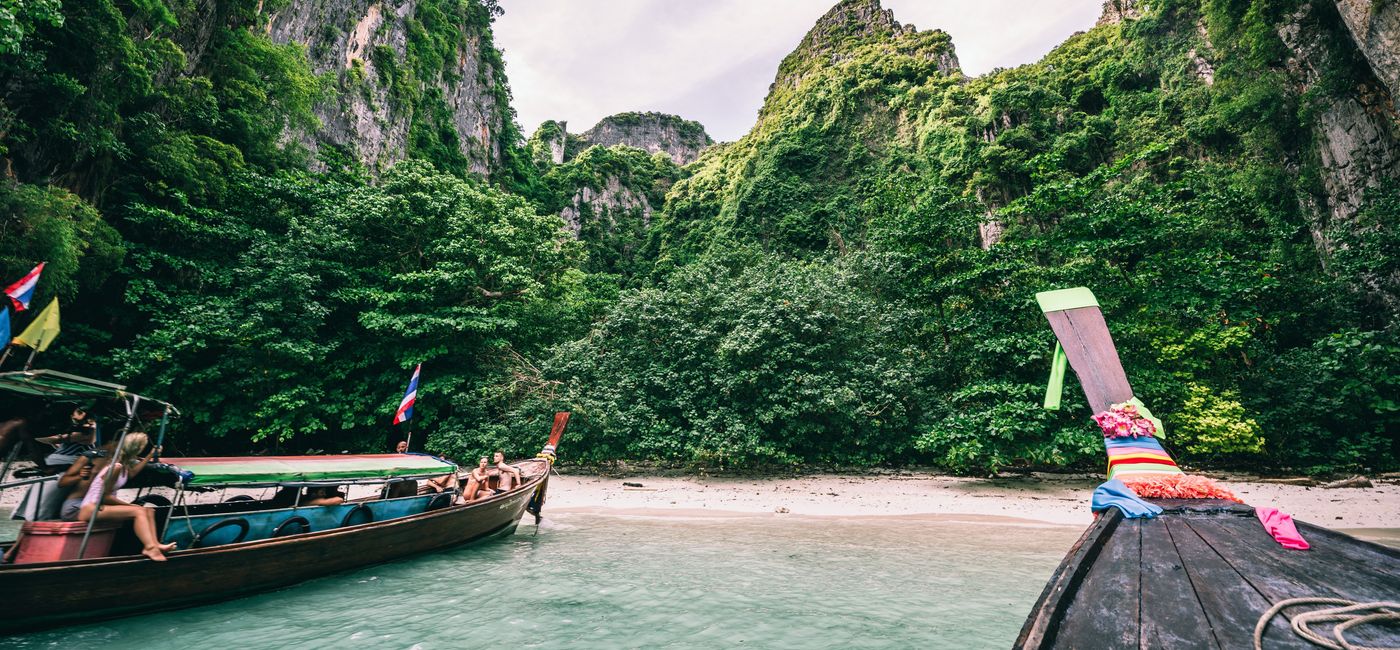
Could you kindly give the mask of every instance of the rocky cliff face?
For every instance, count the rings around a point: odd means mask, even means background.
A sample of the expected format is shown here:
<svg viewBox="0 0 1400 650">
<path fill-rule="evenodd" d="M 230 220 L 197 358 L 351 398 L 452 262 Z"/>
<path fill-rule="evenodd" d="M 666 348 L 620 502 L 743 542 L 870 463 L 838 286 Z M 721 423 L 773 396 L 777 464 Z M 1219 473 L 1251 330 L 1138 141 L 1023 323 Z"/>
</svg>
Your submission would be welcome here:
<svg viewBox="0 0 1400 650">
<path fill-rule="evenodd" d="M 644 150 L 650 153 L 667 153 L 677 165 L 686 165 L 698 158 L 700 153 L 715 142 L 699 123 L 671 115 L 652 112 L 642 113 L 625 113 L 606 117 L 591 129 L 580 135 L 586 146 L 597 145 L 605 147 L 624 145 Z"/>
<path fill-rule="evenodd" d="M 1400 177 L 1400 124 L 1391 93 L 1384 84 L 1363 77 L 1350 87 L 1328 93 L 1319 101 L 1312 127 L 1323 190 L 1319 206 L 1309 206 L 1318 216 L 1314 225 L 1313 237 L 1324 252 L 1330 247 L 1325 231 L 1331 224 L 1350 220 L 1361 206 L 1366 191 L 1384 179 Z M 1302 94 L 1325 82 L 1328 71 L 1347 65 L 1351 46 L 1366 55 L 1374 70 L 1378 58 L 1381 70 L 1387 70 L 1386 54 L 1400 58 L 1398 53 L 1368 52 L 1369 43 L 1400 40 L 1400 24 L 1394 24 L 1388 29 L 1368 29 L 1370 36 L 1349 41 L 1344 34 L 1336 34 L 1323 5 L 1305 4 L 1279 26 L 1279 35 L 1292 52 L 1286 66 Z"/>
<path fill-rule="evenodd" d="M 654 208 L 645 193 L 627 185 L 617 176 L 609 176 L 602 180 L 601 187 L 597 189 L 587 185 L 578 188 L 560 213 L 570 231 L 577 237 L 581 235 L 585 222 L 598 222 L 601 232 L 612 232 L 626 217 L 640 218 L 644 230 L 650 226 Z"/>
<path fill-rule="evenodd" d="M 1392 0 L 1335 0 L 1337 8 L 1344 22 L 1351 33 L 1358 48 L 1365 57 L 1376 76 L 1388 89 L 1392 98 L 1400 96 L 1400 4 Z"/>
<path fill-rule="evenodd" d="M 271 15 L 266 30 L 277 41 L 305 44 L 315 72 L 330 75 L 334 88 L 315 110 L 322 123 L 317 132 L 289 134 L 314 152 L 328 146 L 344 149 L 375 172 L 415 153 L 414 149 L 436 146 L 458 154 L 463 167 L 485 176 L 501 158 L 500 138 L 510 108 L 500 103 L 496 86 L 504 78 L 490 38 L 489 19 L 483 20 L 484 9 L 476 2 L 463 3 L 445 13 L 440 6 L 427 7 L 427 0 L 293 0 L 284 8 Z M 457 41 L 436 68 L 422 53 L 431 42 L 424 29 L 425 20 L 448 23 L 435 25 Z"/>
<path fill-rule="evenodd" d="M 850 60 L 864 44 L 885 43 L 891 46 L 891 54 L 911 55 L 937 62 L 938 70 L 945 74 L 960 72 L 960 64 L 946 34 L 938 30 L 920 33 L 913 24 L 901 24 L 895 18 L 892 10 L 884 9 L 879 0 L 841 0 L 813 26 L 796 49 L 783 60 L 769 95 L 780 89 L 795 89 L 816 70 L 837 65 Z"/>
<path fill-rule="evenodd" d="M 592 128 L 581 134 L 567 133 L 567 122 L 549 120 L 540 125 L 527 144 L 536 163 L 558 165 L 572 160 L 588 148 L 596 145 L 606 148 L 620 145 L 642 150 L 649 154 L 664 153 L 676 164 L 684 166 L 694 161 L 703 151 L 715 143 L 700 123 L 672 115 L 651 112 L 643 113 L 633 112 L 606 117 Z"/>
</svg>

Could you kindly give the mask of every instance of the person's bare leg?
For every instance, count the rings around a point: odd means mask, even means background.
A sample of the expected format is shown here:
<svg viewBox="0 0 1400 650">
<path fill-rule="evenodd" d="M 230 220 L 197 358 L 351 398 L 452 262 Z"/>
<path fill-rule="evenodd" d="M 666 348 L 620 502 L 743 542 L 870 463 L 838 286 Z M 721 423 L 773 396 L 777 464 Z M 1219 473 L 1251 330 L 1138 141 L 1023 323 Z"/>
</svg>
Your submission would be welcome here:
<svg viewBox="0 0 1400 650">
<path fill-rule="evenodd" d="M 164 551 L 173 549 L 173 545 L 161 546 L 155 536 L 153 522 L 144 507 L 125 505 L 108 505 L 96 513 L 97 521 L 102 523 L 132 521 L 134 531 L 143 545 L 142 554 L 154 561 L 165 561 Z M 79 521 L 86 521 L 93 516 L 95 507 L 86 505 L 80 513 Z"/>
<path fill-rule="evenodd" d="M 153 545 L 159 549 L 162 553 L 175 550 L 177 545 L 173 543 L 161 544 L 155 526 L 154 514 L 150 509 L 140 506 L 131 506 L 137 508 L 141 516 L 140 519 L 144 524 L 146 531 L 146 535 L 143 539 L 138 533 L 138 538 L 142 539 L 144 545 L 149 546 Z"/>
</svg>

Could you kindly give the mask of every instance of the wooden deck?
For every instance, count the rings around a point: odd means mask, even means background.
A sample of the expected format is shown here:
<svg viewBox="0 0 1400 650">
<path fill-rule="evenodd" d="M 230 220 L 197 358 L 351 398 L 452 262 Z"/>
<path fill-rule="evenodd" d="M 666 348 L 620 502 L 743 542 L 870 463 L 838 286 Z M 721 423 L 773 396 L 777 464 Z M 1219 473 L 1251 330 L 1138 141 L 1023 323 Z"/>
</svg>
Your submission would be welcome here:
<svg viewBox="0 0 1400 650">
<path fill-rule="evenodd" d="M 1313 548 L 1303 551 L 1284 549 L 1265 531 L 1249 506 L 1214 500 L 1157 500 L 1167 511 L 1157 519 L 1125 519 L 1117 509 L 1110 509 L 1096 521 L 1073 547 L 1047 585 L 1015 644 L 1016 648 L 1193 648 L 1250 649 L 1256 620 L 1275 602 L 1295 597 L 1334 597 L 1360 601 L 1400 601 L 1400 550 L 1365 542 L 1341 533 L 1297 521 L 1299 530 Z M 1293 633 L 1282 615 L 1275 618 L 1264 637 L 1264 648 L 1316 650 L 1314 646 Z M 1366 645 L 1397 645 L 1400 630 L 1379 631 L 1357 628 L 1350 638 Z"/>
</svg>

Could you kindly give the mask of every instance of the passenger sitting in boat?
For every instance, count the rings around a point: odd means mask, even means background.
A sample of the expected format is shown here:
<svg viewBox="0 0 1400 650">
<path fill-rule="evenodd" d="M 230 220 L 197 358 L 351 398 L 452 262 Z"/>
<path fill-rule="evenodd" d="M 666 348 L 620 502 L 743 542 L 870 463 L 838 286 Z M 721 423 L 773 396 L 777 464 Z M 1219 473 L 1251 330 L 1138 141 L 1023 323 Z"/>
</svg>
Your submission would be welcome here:
<svg viewBox="0 0 1400 650">
<path fill-rule="evenodd" d="M 416 493 L 420 495 L 433 494 L 441 493 L 457 487 L 457 478 L 455 474 L 448 474 L 440 477 L 427 479 L 422 486 L 418 488 Z"/>
<path fill-rule="evenodd" d="M 97 433 L 96 423 L 81 406 L 71 411 L 69 431 L 61 434 L 36 439 L 36 442 L 52 445 L 57 449 L 44 459 L 44 464 L 50 467 L 66 468 L 76 461 L 79 455 L 86 451 L 93 451 Z"/>
<path fill-rule="evenodd" d="M 314 506 L 337 505 L 343 503 L 345 499 L 344 495 L 339 492 L 336 486 L 314 486 L 307 489 L 307 493 L 300 503 L 304 506 Z"/>
<path fill-rule="evenodd" d="M 520 483 L 522 479 L 522 472 L 517 468 L 506 463 L 502 451 L 497 451 L 494 455 L 494 460 L 496 464 L 496 468 L 501 471 L 500 478 L 500 489 L 504 491 L 512 488 Z"/>
<path fill-rule="evenodd" d="M 409 448 L 408 442 L 406 441 L 399 441 L 396 446 L 395 451 L 397 453 L 403 454 L 408 452 Z"/>
<path fill-rule="evenodd" d="M 160 545 L 155 529 L 154 517 L 151 510 L 122 501 L 114 496 L 114 492 L 143 470 L 160 448 L 155 446 L 145 457 L 139 457 L 140 453 L 149 443 L 146 433 L 132 432 L 127 434 L 114 458 L 98 462 L 93 469 L 91 483 L 80 505 L 77 521 L 91 521 L 94 517 L 101 522 L 119 522 L 132 521 L 135 533 L 143 545 L 142 554 L 155 561 L 166 561 L 164 553 L 175 548 L 175 543 Z"/>
<path fill-rule="evenodd" d="M 298 504 L 298 496 L 300 488 L 292 486 L 281 486 L 269 501 L 275 508 L 286 508 L 293 507 Z"/>
<path fill-rule="evenodd" d="M 105 459 L 110 457 L 115 447 L 116 441 L 112 440 L 103 445 L 98 455 L 82 454 L 57 481 L 59 487 L 66 490 L 66 496 L 59 509 L 59 518 L 64 521 L 76 521 L 84 498 L 88 491 L 98 463 L 105 463 Z"/>
<path fill-rule="evenodd" d="M 491 474 L 489 467 L 489 460 L 485 457 L 481 457 L 477 467 L 469 472 L 467 487 L 463 494 L 464 500 L 468 502 L 494 494 L 489 488 L 489 481 Z"/>
</svg>

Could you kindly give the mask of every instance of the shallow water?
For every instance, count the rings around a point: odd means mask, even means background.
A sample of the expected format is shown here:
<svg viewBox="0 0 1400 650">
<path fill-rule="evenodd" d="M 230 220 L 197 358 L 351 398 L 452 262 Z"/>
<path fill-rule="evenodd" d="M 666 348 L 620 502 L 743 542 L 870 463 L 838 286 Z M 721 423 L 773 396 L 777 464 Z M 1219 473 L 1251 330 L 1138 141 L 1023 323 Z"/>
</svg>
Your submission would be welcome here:
<svg viewBox="0 0 1400 650">
<path fill-rule="evenodd" d="M 1081 531 L 1079 527 L 921 518 L 802 518 L 790 516 L 668 517 L 559 513 L 548 517 L 536 536 L 533 525 L 523 525 L 515 536 L 317 580 L 289 589 L 214 605 L 0 639 L 0 645 L 25 648 L 90 646 L 145 649 L 205 647 L 274 648 L 476 648 L 480 647 L 655 648 L 1004 648 L 1009 646 L 1049 575 Z"/>
</svg>

